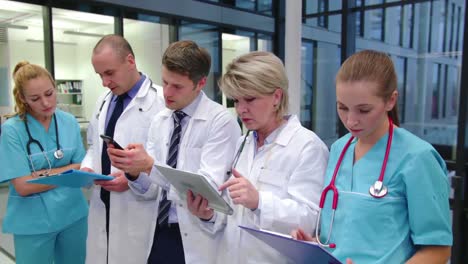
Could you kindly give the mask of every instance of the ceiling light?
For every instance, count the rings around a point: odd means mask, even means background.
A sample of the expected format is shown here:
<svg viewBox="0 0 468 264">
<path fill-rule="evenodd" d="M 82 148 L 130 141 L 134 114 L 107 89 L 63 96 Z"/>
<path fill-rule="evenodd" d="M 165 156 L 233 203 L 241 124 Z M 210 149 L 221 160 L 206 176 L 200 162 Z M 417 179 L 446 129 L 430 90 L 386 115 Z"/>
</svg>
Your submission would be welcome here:
<svg viewBox="0 0 468 264">
<path fill-rule="evenodd" d="M 53 42 L 54 46 L 56 44 L 63 45 L 76 46 L 77 44 L 78 43 L 70 42 L 59 41 L 55 41 Z M 27 42 L 38 43 L 42 43 L 45 41 L 38 39 L 26 39 Z"/>
<path fill-rule="evenodd" d="M 94 33 L 82 32 L 76 31 L 66 30 L 62 32 L 64 33 L 63 34 L 77 35 L 81 36 L 96 37 L 102 37 L 106 35 Z"/>
<path fill-rule="evenodd" d="M 27 30 L 28 28 L 28 26 L 15 25 L 11 24 L 4 24 L 0 23 L 0 27 L 4 27 L 8 28 L 17 29 Z"/>
<path fill-rule="evenodd" d="M 222 36 L 222 40 L 237 40 L 248 39 L 248 37 L 247 37 L 236 35 L 225 33 L 223 33 Z"/>
</svg>

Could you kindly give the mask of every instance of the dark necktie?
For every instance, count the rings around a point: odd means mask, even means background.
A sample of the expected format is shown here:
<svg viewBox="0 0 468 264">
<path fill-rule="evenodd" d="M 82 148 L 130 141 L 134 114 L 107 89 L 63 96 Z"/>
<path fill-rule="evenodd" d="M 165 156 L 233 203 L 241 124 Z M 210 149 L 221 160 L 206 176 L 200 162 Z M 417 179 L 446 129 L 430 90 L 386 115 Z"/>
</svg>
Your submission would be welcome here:
<svg viewBox="0 0 468 264">
<path fill-rule="evenodd" d="M 168 152 L 167 160 L 167 164 L 173 168 L 177 168 L 177 161 L 178 151 L 181 135 L 181 120 L 187 115 L 181 111 L 175 111 L 173 115 L 174 123 L 174 127 Z M 171 201 L 167 200 L 167 191 L 163 189 L 162 192 L 162 197 L 159 205 L 158 216 L 157 221 L 159 225 L 168 225 L 169 212 L 171 205 Z"/>
<path fill-rule="evenodd" d="M 117 121 L 124 109 L 124 100 L 128 95 L 125 93 L 117 97 L 115 107 L 109 120 L 107 126 L 105 130 L 105 134 L 113 138 L 116 124 Z M 109 157 L 107 153 L 107 146 L 104 142 L 103 144 L 101 156 L 101 164 L 102 174 L 106 175 L 110 174 L 111 167 L 111 163 Z M 104 202 L 106 210 L 106 224 L 107 238 L 109 233 L 109 219 L 110 197 L 110 192 L 101 187 L 100 194 L 100 199 Z"/>
</svg>

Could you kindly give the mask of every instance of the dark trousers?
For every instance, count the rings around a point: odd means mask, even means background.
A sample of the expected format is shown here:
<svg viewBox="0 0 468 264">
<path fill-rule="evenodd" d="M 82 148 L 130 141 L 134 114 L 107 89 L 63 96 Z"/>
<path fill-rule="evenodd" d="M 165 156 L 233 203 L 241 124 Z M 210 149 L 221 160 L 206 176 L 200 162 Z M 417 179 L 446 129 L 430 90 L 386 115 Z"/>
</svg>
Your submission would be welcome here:
<svg viewBox="0 0 468 264">
<path fill-rule="evenodd" d="M 153 243 L 150 255 L 148 259 L 148 264 L 185 264 L 184 252 L 183 247 L 179 226 L 178 224 L 171 224 L 168 226 L 161 226 L 157 225 L 154 236 Z"/>
</svg>

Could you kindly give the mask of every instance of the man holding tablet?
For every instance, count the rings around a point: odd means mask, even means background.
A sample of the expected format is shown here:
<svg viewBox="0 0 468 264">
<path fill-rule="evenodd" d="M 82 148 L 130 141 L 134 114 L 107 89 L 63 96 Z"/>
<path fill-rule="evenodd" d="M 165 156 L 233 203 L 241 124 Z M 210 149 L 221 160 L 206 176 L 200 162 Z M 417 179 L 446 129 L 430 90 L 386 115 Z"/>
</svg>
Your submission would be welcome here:
<svg viewBox="0 0 468 264">
<path fill-rule="evenodd" d="M 148 255 L 148 263 L 215 263 L 215 259 L 219 234 L 212 234 L 201 230 L 201 221 L 189 212 L 186 201 L 177 194 L 155 165 L 161 165 L 200 174 L 220 185 L 226 180 L 226 173 L 230 168 L 230 162 L 233 156 L 236 142 L 241 133 L 239 126 L 234 117 L 222 106 L 209 99 L 201 90 L 205 86 L 211 63 L 211 58 L 207 51 L 191 41 L 180 41 L 171 44 L 163 55 L 162 75 L 164 98 L 167 109 L 159 113 L 152 121 L 146 146 L 147 152 L 142 144 L 130 144 L 123 150 L 109 149 L 109 155 L 113 166 L 125 171 L 132 191 L 143 199 L 156 199 L 157 217 L 153 230 L 154 234 L 153 246 Z M 219 225 L 223 224 L 221 219 L 205 219 Z M 201 198 L 188 196 L 190 200 Z"/>
</svg>

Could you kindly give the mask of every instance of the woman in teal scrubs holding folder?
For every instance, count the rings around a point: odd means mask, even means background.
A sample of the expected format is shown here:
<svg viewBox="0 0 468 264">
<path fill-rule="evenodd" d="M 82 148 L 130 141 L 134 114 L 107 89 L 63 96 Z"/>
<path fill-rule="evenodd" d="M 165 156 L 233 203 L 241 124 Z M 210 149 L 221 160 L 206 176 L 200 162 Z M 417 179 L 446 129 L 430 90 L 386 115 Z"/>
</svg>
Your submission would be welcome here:
<svg viewBox="0 0 468 264">
<path fill-rule="evenodd" d="M 320 225 L 320 234 L 307 234 L 300 230 L 293 231 L 292 236 L 302 240 L 312 240 L 312 236 L 342 262 L 359 264 L 378 263 L 448 263 L 452 241 L 452 236 L 449 205 L 449 185 L 444 161 L 431 145 L 399 126 L 397 106 L 397 79 L 392 61 L 388 55 L 375 51 L 366 50 L 357 53 L 346 60 L 337 74 L 336 83 L 337 110 L 342 123 L 350 132 L 332 145 L 325 180 L 325 188 L 322 194 Z M 337 205 L 333 212 L 333 202 Z M 334 186 L 338 190 L 333 192 Z"/>
<path fill-rule="evenodd" d="M 21 62 L 16 65 L 13 75 L 15 83 L 13 92 L 15 101 L 15 113 L 3 124 L 0 139 L 0 182 L 9 182 L 9 195 L 7 209 L 3 224 L 3 232 L 13 234 L 17 264 L 31 264 L 36 263 L 49 264 L 81 264 L 85 262 L 88 206 L 81 190 L 64 187 L 29 183 L 26 181 L 40 176 L 58 173 L 71 169 L 79 169 L 79 165 L 85 153 L 81 138 L 79 125 L 73 116 L 60 110 L 56 109 L 57 97 L 54 80 L 48 71 L 41 67 L 27 62 Z"/>
</svg>

